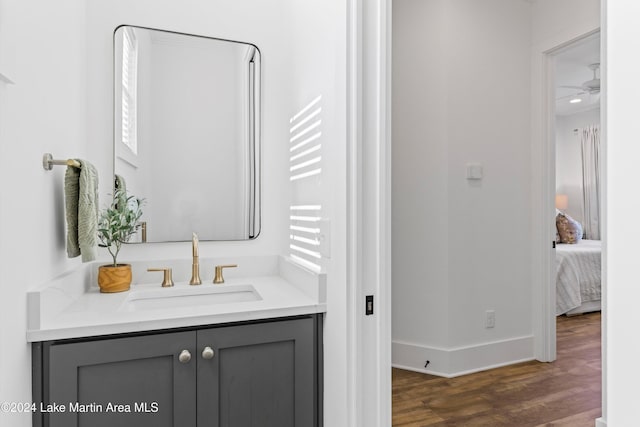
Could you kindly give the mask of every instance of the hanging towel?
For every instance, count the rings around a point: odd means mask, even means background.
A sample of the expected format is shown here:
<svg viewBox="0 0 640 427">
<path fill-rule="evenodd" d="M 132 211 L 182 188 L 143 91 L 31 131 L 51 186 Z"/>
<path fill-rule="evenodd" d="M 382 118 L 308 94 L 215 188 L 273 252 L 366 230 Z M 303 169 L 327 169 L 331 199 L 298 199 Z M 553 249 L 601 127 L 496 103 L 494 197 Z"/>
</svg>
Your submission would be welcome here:
<svg viewBox="0 0 640 427">
<path fill-rule="evenodd" d="M 126 195 L 126 182 L 124 178 L 121 175 L 115 174 L 114 179 L 114 190 L 122 190 Z"/>
<path fill-rule="evenodd" d="M 88 161 L 76 159 L 81 165 L 80 169 L 68 166 L 65 175 L 65 200 L 67 227 L 67 252 L 69 259 L 82 255 L 82 263 L 94 260 L 97 255 L 98 205 L 98 174 L 96 168 Z"/>
</svg>

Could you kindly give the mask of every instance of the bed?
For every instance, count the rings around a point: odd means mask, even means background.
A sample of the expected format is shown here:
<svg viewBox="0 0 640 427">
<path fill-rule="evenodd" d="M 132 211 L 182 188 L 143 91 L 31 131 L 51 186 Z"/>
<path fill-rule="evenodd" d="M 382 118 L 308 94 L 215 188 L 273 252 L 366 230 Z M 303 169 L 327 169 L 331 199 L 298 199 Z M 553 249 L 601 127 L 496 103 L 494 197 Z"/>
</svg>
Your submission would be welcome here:
<svg viewBox="0 0 640 427">
<path fill-rule="evenodd" d="M 556 244 L 556 315 L 566 314 L 571 315 L 601 310 L 601 240 L 582 240 L 575 244 Z"/>
</svg>

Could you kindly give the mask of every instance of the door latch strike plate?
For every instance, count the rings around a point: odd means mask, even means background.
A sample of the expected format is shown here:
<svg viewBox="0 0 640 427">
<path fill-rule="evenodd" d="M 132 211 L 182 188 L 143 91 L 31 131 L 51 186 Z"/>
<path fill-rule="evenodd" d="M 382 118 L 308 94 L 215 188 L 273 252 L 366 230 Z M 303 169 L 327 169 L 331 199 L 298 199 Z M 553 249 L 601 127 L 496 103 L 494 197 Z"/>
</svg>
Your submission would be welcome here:
<svg viewBox="0 0 640 427">
<path fill-rule="evenodd" d="M 365 315 L 373 315 L 374 313 L 374 299 L 373 295 L 367 295 L 365 298 L 366 303 L 365 308 Z"/>
</svg>

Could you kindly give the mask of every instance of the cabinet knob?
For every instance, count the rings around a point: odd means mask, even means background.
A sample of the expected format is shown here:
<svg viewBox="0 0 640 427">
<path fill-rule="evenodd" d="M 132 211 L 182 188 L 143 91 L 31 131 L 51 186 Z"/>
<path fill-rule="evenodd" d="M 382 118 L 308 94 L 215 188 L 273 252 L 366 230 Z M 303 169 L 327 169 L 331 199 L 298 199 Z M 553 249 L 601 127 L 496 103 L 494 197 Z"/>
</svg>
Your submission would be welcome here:
<svg viewBox="0 0 640 427">
<path fill-rule="evenodd" d="M 210 347 L 208 346 L 204 348 L 202 352 L 202 358 L 208 360 L 212 359 L 214 357 L 215 353 L 213 349 Z"/>
<path fill-rule="evenodd" d="M 191 353 L 187 350 L 185 349 L 180 353 L 178 358 L 181 363 L 188 363 L 191 359 Z"/>
</svg>

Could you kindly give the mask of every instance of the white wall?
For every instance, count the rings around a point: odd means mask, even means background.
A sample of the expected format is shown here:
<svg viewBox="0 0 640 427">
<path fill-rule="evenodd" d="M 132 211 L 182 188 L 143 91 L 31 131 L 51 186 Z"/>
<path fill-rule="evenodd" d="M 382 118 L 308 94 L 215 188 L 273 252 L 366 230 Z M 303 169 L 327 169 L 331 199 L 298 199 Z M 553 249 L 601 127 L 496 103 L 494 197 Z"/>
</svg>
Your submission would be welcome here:
<svg viewBox="0 0 640 427">
<path fill-rule="evenodd" d="M 567 42 L 598 27 L 600 20 L 600 0 L 533 0 L 532 5 L 533 29 L 532 38 L 533 46 L 546 45 L 552 48 L 563 42 Z"/>
<path fill-rule="evenodd" d="M 346 167 L 347 163 L 346 118 L 346 42 L 347 6 L 341 1 L 311 0 L 304 2 L 291 0 L 290 18 L 282 17 L 273 22 L 281 23 L 289 19 L 295 35 L 289 40 L 291 48 L 291 77 L 287 85 L 293 89 L 291 106 L 286 121 L 319 95 L 322 95 L 321 130 L 321 160 L 322 173 L 319 179 L 288 186 L 288 192 L 281 188 L 289 201 L 319 203 L 323 206 L 322 216 L 330 222 L 330 241 L 329 258 L 323 261 L 328 280 L 327 305 L 324 327 L 324 426 L 350 427 L 348 392 L 349 388 L 347 320 L 347 294 L 352 283 L 347 283 L 346 253 L 347 249 L 346 213 L 347 209 Z M 288 160 L 290 154 L 286 143 L 283 152 L 278 155 Z M 290 212 L 286 203 L 281 214 L 284 218 L 288 218 Z M 294 194 L 302 190 L 304 194 Z"/>
<path fill-rule="evenodd" d="M 640 210 L 640 196 L 638 192 L 637 161 L 640 156 L 640 146 L 632 142 L 640 129 L 635 101 L 640 95 L 640 88 L 634 84 L 640 64 L 639 57 L 630 54 L 640 41 L 640 29 L 635 18 L 640 12 L 640 4 L 636 2 L 620 2 L 605 0 L 606 9 L 605 26 L 605 102 L 603 107 L 606 112 L 604 120 L 607 151 L 606 158 L 607 179 L 605 193 L 606 253 L 603 272 L 605 276 L 606 295 L 605 304 L 606 321 L 603 336 L 606 347 L 605 369 L 606 375 L 604 384 L 606 392 L 605 418 L 609 426 L 615 427 L 638 424 L 638 405 L 633 392 L 637 386 L 636 380 L 640 377 L 640 347 L 634 330 L 640 322 L 640 312 L 633 306 L 640 296 L 640 289 L 637 285 L 638 252 L 633 245 L 640 236 L 640 228 L 628 225 L 637 223 L 637 214 Z"/>
<path fill-rule="evenodd" d="M 31 376 L 30 347 L 26 342 L 26 289 L 43 282 L 63 271 L 79 265 L 79 259 L 67 260 L 65 251 L 64 218 L 62 187 L 64 168 L 59 167 L 52 171 L 44 171 L 41 165 L 42 154 L 49 151 L 57 158 L 77 157 L 90 158 L 86 136 L 84 113 L 86 109 L 86 58 L 84 2 L 80 0 L 43 1 L 0 0 L 0 65 L 16 84 L 8 86 L 0 82 L 0 178 L 3 183 L 0 192 L 0 308 L 3 320 L 0 325 L 0 402 L 31 402 Z M 0 424 L 19 427 L 32 425 L 30 414 L 9 414 L 1 413 Z"/>
<path fill-rule="evenodd" d="M 392 286 L 393 340 L 427 344 L 440 347 L 448 345 L 448 322 L 442 322 L 448 316 L 448 247 L 448 153 L 446 121 L 447 117 L 446 46 L 444 35 L 447 23 L 444 19 L 446 1 L 394 0 L 393 7 L 392 133 Z"/>
<path fill-rule="evenodd" d="M 262 232 L 258 239 L 248 242 L 201 242 L 201 256 L 230 256 L 286 252 L 289 192 L 288 187 L 288 119 L 310 95 L 321 91 L 325 97 L 327 176 L 322 190 L 332 227 L 332 260 L 328 265 L 328 312 L 325 327 L 325 425 L 347 426 L 346 323 L 346 189 L 345 185 L 346 151 L 345 95 L 346 73 L 346 7 L 340 2 L 316 1 L 302 5 L 293 0 L 263 3 L 250 0 L 232 2 L 196 0 L 121 0 L 106 2 L 23 0 L 0 0 L 0 67 L 18 83 L 14 87 L 0 83 L 1 179 L 17 185 L 2 185 L 0 219 L 2 313 L 8 321 L 1 323 L 0 401 L 30 401 L 30 351 L 25 339 L 26 317 L 25 291 L 30 285 L 38 285 L 79 264 L 79 260 L 66 260 L 62 184 L 64 167 L 47 173 L 40 168 L 42 153 L 49 151 L 59 158 L 78 157 L 89 159 L 99 169 L 101 198 L 104 204 L 111 190 L 113 121 L 113 31 L 117 25 L 129 24 L 255 43 L 262 51 L 263 119 L 263 183 Z M 190 258 L 190 242 L 125 247 L 120 256 L 123 260 Z M 29 415 L 13 415 L 6 424 L 19 427 L 30 425 Z M 212 276 L 212 267 L 202 266 L 202 278 Z"/>
<path fill-rule="evenodd" d="M 568 207 L 564 212 L 583 224 L 583 215 L 582 172 L 582 160 L 580 140 L 582 129 L 588 126 L 600 124 L 600 108 L 570 115 L 556 116 L 556 194 L 566 194 L 568 198 Z M 574 129 L 579 129 L 579 132 L 574 132 Z"/>
<path fill-rule="evenodd" d="M 531 324 L 529 246 L 530 199 L 529 156 L 531 10 L 529 3 L 504 0 L 481 2 L 466 0 L 395 0 L 393 4 L 394 33 L 393 96 L 393 318 L 394 364 L 422 371 L 426 360 L 432 361 L 426 371 L 449 375 L 531 357 Z M 481 163 L 484 169 L 484 178 L 479 181 L 466 180 L 466 163 Z M 485 310 L 495 310 L 496 328 L 484 328 Z M 507 342 L 508 354 L 488 351 Z"/>
</svg>

